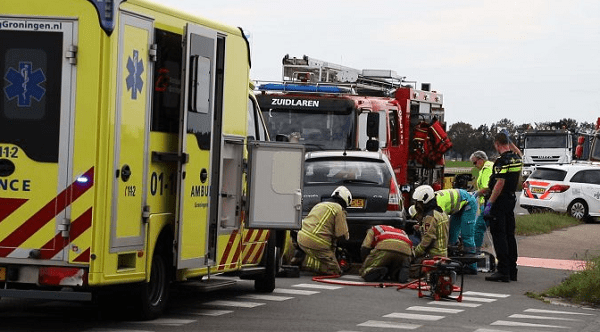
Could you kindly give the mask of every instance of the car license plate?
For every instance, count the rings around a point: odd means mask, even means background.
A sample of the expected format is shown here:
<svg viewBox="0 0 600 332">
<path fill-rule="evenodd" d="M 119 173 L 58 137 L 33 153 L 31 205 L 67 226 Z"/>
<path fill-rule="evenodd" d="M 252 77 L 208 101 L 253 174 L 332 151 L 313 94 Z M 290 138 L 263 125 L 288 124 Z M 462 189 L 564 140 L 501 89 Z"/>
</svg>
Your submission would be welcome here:
<svg viewBox="0 0 600 332">
<path fill-rule="evenodd" d="M 543 194 L 545 192 L 545 188 L 535 187 L 534 187 L 531 189 L 532 193 L 541 194 Z"/>
<path fill-rule="evenodd" d="M 352 199 L 350 206 L 352 208 L 363 208 L 364 206 L 364 199 Z"/>
<path fill-rule="evenodd" d="M 0 281 L 5 281 L 6 279 L 6 268 L 4 267 L 0 267 Z"/>
</svg>

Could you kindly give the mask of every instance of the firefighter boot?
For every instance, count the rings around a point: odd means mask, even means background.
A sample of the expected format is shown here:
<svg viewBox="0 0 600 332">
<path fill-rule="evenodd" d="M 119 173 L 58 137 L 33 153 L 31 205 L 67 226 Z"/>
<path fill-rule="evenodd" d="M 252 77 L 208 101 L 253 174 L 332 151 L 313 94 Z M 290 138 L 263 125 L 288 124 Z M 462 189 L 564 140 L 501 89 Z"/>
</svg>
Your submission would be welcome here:
<svg viewBox="0 0 600 332">
<path fill-rule="evenodd" d="M 371 269 L 362 276 L 364 280 L 368 282 L 381 281 L 386 275 L 388 271 L 389 270 L 385 267 L 376 267 Z"/>
</svg>

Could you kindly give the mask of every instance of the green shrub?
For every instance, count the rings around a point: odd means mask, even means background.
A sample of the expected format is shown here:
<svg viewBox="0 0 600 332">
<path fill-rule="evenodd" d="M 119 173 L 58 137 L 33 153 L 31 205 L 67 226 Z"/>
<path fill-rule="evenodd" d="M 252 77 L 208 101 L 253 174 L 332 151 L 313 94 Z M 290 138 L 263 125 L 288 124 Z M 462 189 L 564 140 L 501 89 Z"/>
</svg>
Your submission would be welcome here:
<svg viewBox="0 0 600 332">
<path fill-rule="evenodd" d="M 588 303 L 598 305 L 600 304 L 600 283 L 597 281 L 600 280 L 600 257 L 597 257 L 589 261 L 584 270 L 572 274 L 562 283 L 549 289 L 545 294 L 546 295 L 568 299 L 573 302 L 584 303 Z"/>
</svg>

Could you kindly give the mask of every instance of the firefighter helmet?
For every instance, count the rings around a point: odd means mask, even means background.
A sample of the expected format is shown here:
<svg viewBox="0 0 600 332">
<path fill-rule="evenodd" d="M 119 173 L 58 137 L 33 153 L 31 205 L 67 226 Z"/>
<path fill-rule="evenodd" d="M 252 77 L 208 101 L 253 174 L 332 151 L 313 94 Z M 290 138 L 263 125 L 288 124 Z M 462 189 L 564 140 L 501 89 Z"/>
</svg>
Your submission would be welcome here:
<svg viewBox="0 0 600 332">
<path fill-rule="evenodd" d="M 350 204 L 352 200 L 352 196 L 350 191 L 344 186 L 340 186 L 335 189 L 331 195 L 331 197 L 339 197 L 345 202 L 347 207 L 351 205 Z"/>
<path fill-rule="evenodd" d="M 428 185 L 422 185 L 418 187 L 417 187 L 414 192 L 412 197 L 415 201 L 420 202 L 426 204 L 432 200 L 435 196 L 435 193 L 432 187 Z"/>
<path fill-rule="evenodd" d="M 408 214 L 411 219 L 414 219 L 418 213 L 415 205 L 411 205 L 408 210 Z"/>
</svg>

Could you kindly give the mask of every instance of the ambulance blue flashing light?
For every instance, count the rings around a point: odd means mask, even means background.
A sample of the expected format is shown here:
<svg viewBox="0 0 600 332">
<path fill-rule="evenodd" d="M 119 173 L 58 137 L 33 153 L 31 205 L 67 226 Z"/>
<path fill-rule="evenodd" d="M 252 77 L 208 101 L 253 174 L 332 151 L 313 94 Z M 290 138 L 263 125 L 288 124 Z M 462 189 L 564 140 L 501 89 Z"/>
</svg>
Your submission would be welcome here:
<svg viewBox="0 0 600 332">
<path fill-rule="evenodd" d="M 258 87 L 259 90 L 264 91 L 275 91 L 298 92 L 311 92 L 334 93 L 349 93 L 351 89 L 347 88 L 342 88 L 334 86 L 303 85 L 295 84 L 287 84 L 271 83 L 263 84 Z"/>
</svg>

